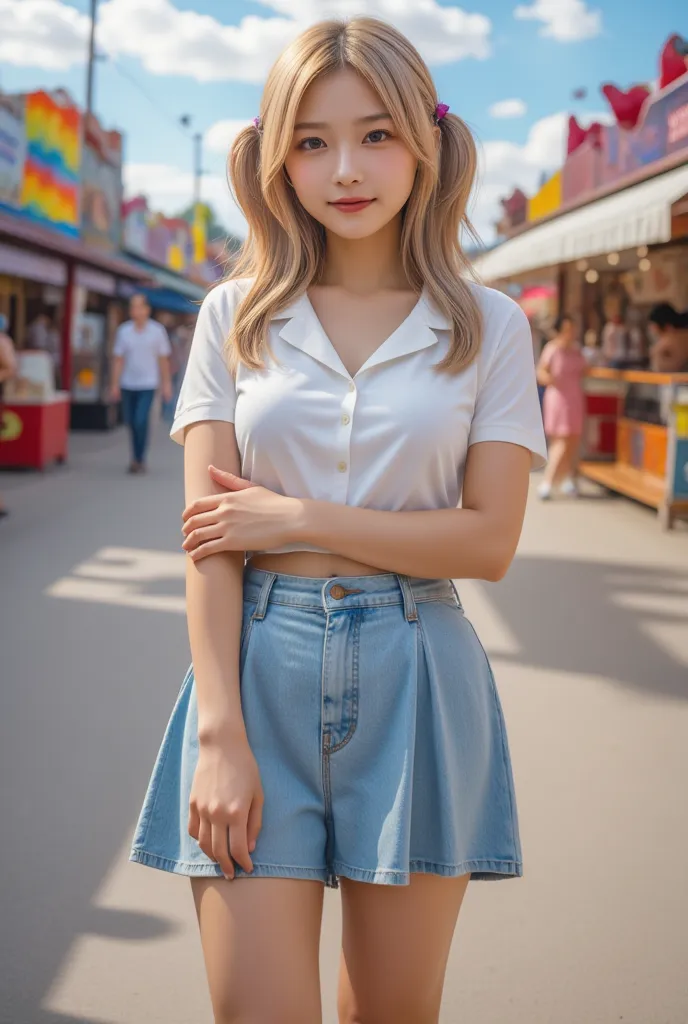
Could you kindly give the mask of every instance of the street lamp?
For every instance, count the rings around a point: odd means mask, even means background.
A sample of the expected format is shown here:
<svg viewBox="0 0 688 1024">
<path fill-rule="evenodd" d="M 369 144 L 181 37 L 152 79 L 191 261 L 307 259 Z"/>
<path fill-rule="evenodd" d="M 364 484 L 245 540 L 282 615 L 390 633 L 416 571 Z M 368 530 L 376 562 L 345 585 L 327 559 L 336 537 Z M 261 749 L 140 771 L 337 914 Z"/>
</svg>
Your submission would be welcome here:
<svg viewBox="0 0 688 1024">
<path fill-rule="evenodd" d="M 93 96 L 95 53 L 95 37 L 97 14 L 97 0 L 91 0 L 90 5 L 90 24 L 87 75 L 86 106 L 86 115 L 87 119 L 92 114 L 93 106 Z"/>
</svg>

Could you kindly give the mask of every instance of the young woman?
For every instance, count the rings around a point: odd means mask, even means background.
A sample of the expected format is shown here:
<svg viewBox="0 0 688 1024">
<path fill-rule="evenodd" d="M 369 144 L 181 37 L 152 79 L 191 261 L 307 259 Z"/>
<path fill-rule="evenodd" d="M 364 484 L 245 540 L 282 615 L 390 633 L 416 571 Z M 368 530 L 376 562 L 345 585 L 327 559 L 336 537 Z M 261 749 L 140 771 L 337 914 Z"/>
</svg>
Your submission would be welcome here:
<svg viewBox="0 0 688 1024">
<path fill-rule="evenodd" d="M 580 441 L 583 429 L 585 407 L 582 380 L 587 371 L 588 364 L 576 339 L 576 328 L 572 317 L 564 315 L 555 324 L 556 335 L 543 349 L 537 368 L 537 377 L 540 384 L 545 386 L 543 404 L 544 426 L 550 445 L 550 457 L 545 477 L 538 489 L 540 499 L 546 500 L 550 498 L 554 487 L 560 485 L 561 494 L 574 498 L 578 493 L 576 479 Z"/>
<path fill-rule="evenodd" d="M 238 135 L 230 156 L 231 177 L 250 230 L 235 278 L 212 290 L 201 310 L 171 436 L 185 445 L 188 622 L 193 664 L 181 688 L 151 780 L 130 857 L 140 863 L 191 876 L 216 1022 L 315 1024 L 321 1020 L 318 951 L 324 886 L 342 886 L 343 932 L 339 995 L 340 1022 L 437 1022 L 450 941 L 468 880 L 517 877 L 522 869 L 511 769 L 502 713 L 487 659 L 461 607 L 451 578 L 501 579 L 513 558 L 522 526 L 530 466 L 543 464 L 545 452 L 528 321 L 511 299 L 462 280 L 465 263 L 458 240 L 475 171 L 475 147 L 466 125 L 439 102 L 428 70 L 411 44 L 392 28 L 373 19 L 318 24 L 299 37 L 276 63 L 265 86 L 260 119 Z"/>
</svg>

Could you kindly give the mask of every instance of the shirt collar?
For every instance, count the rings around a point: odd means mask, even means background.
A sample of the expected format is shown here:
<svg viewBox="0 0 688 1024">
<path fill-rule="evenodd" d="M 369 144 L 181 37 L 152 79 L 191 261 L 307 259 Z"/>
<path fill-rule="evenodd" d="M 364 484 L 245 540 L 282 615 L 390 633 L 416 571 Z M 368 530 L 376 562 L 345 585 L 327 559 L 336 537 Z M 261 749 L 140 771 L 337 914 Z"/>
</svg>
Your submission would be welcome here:
<svg viewBox="0 0 688 1024">
<path fill-rule="evenodd" d="M 402 324 L 383 342 L 358 371 L 357 376 L 378 365 L 432 346 L 438 343 L 437 331 L 447 331 L 451 329 L 450 321 L 432 302 L 425 289 L 417 303 Z M 281 338 L 342 376 L 350 377 L 324 330 L 305 291 L 288 306 L 278 312 L 272 319 L 278 321 L 287 320 L 278 333 Z"/>
</svg>

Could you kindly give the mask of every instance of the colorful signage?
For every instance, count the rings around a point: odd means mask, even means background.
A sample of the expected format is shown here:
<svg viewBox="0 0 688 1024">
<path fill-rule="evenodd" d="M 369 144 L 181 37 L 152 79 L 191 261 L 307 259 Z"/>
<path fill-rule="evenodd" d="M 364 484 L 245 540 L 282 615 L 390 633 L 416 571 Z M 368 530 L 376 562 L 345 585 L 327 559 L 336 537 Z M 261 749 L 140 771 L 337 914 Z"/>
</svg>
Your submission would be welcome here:
<svg viewBox="0 0 688 1024">
<path fill-rule="evenodd" d="M 24 104 L 22 98 L 0 95 L 0 204 L 14 208 L 20 204 L 25 154 Z"/>
<path fill-rule="evenodd" d="M 527 218 L 529 222 L 537 220 L 557 212 L 562 202 L 562 171 L 557 171 L 543 184 L 538 192 L 528 202 L 528 211 Z"/>
<path fill-rule="evenodd" d="M 117 132 L 104 132 L 94 117 L 90 117 L 86 127 L 82 166 L 81 227 L 82 238 L 88 243 L 111 250 L 119 249 L 121 238 L 122 170 L 122 136 Z"/>
<path fill-rule="evenodd" d="M 20 205 L 23 213 L 46 225 L 76 236 L 79 232 L 79 178 L 81 166 L 81 114 L 64 93 L 50 94 L 40 91 L 25 96 L 26 153 Z"/>
<path fill-rule="evenodd" d="M 587 139 L 568 157 L 563 169 L 563 200 L 567 203 L 584 194 L 615 183 L 623 178 L 684 150 L 688 160 L 688 74 L 659 92 L 651 95 L 644 107 L 638 125 L 633 129 L 625 129 L 615 125 L 603 127 L 599 141 Z"/>
</svg>

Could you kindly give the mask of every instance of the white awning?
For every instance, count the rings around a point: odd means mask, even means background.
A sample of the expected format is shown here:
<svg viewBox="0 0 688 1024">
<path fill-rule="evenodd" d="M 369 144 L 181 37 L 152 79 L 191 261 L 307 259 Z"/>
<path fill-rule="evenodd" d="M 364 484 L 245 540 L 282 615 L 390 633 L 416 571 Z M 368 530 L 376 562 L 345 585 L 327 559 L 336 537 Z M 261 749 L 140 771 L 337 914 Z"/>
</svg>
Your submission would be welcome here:
<svg viewBox="0 0 688 1024">
<path fill-rule="evenodd" d="M 506 278 L 527 271 L 640 246 L 666 242 L 671 239 L 671 205 L 688 193 L 688 164 L 586 205 L 526 231 L 474 260 L 474 268 L 482 279 L 488 282 Z"/>
</svg>

